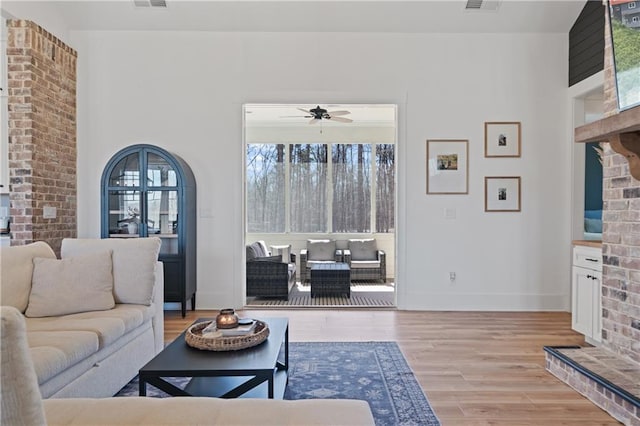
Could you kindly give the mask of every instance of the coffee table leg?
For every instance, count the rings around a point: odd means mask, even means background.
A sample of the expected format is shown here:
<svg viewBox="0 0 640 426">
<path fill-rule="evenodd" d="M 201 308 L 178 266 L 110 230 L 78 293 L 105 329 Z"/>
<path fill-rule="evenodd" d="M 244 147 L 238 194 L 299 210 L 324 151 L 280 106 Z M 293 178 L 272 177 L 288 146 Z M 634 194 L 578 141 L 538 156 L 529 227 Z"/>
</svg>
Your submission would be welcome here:
<svg viewBox="0 0 640 426">
<path fill-rule="evenodd" d="M 269 399 L 273 399 L 274 397 L 274 379 L 275 371 L 271 373 L 269 378 L 268 381 L 268 397 Z"/>
<path fill-rule="evenodd" d="M 139 377 L 139 396 L 146 396 L 146 381 L 141 377 Z"/>
</svg>

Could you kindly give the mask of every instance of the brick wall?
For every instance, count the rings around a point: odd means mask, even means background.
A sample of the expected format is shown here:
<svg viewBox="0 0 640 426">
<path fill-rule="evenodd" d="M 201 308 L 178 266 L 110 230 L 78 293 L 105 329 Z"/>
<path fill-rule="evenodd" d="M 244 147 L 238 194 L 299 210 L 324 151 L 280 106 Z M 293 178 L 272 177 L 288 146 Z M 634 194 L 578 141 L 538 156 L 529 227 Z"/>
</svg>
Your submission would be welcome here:
<svg viewBox="0 0 640 426">
<path fill-rule="evenodd" d="M 598 383 L 597 383 L 561 360 L 546 353 L 546 369 L 562 381 L 570 386 L 619 421 L 628 425 L 636 425 L 640 424 L 640 410 L 632 404 L 616 395 Z"/>
<path fill-rule="evenodd" d="M 76 236 L 76 67 L 77 54 L 74 50 L 33 22 L 9 19 L 7 49 L 9 129 L 9 166 L 12 245 L 21 245 L 40 240 L 48 242 L 58 254 L 62 238 Z M 44 206 L 56 208 L 57 217 L 53 219 L 43 219 Z"/>
<path fill-rule="evenodd" d="M 606 347 L 619 354 L 640 363 L 640 182 L 630 175 L 627 161 L 623 156 L 612 151 L 606 143 L 603 172 L 603 260 L 604 264 L 603 271 L 602 303 L 603 309 L 603 342 Z M 617 113 L 617 102 L 610 33 L 607 20 L 605 31 L 605 115 L 609 116 Z"/>
</svg>

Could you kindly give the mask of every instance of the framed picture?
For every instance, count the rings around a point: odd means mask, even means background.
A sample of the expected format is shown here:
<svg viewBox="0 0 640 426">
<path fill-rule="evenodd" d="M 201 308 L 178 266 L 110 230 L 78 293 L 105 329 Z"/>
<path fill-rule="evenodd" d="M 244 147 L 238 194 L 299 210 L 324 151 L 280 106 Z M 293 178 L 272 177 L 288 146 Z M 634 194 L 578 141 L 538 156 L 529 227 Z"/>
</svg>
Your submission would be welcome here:
<svg viewBox="0 0 640 426">
<path fill-rule="evenodd" d="M 468 140 L 427 140 L 427 194 L 468 194 Z"/>
<path fill-rule="evenodd" d="M 521 211 L 521 177 L 485 177 L 485 212 L 517 212 Z"/>
<path fill-rule="evenodd" d="M 521 126 L 520 122 L 485 122 L 485 157 L 521 157 Z"/>
</svg>

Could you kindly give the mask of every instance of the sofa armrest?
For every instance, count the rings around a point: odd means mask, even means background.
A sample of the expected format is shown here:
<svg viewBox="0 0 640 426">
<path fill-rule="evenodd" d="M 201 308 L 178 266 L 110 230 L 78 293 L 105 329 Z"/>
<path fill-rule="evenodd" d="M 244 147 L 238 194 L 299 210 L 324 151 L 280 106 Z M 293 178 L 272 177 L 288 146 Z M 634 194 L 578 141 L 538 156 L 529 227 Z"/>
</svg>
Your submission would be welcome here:
<svg viewBox="0 0 640 426">
<path fill-rule="evenodd" d="M 288 278 L 288 264 L 285 263 L 266 260 L 261 260 L 259 258 L 246 262 L 246 271 L 247 279 L 252 279 L 256 278 L 259 279 L 266 276 L 282 276 Z"/>
<path fill-rule="evenodd" d="M 307 267 L 308 253 L 307 249 L 302 249 L 300 252 L 300 279 L 301 283 L 303 283 L 307 281 L 309 277 L 308 278 Z"/>
<path fill-rule="evenodd" d="M 155 353 L 156 354 L 163 350 L 164 346 L 164 278 L 163 263 L 157 260 L 154 271 L 155 279 L 153 298 L 153 303 L 155 311 L 152 321 L 152 328 L 153 326 Z"/>
<path fill-rule="evenodd" d="M 382 250 L 378 250 L 378 259 L 380 262 L 380 277 L 381 281 L 385 282 L 386 280 L 386 253 Z"/>
<path fill-rule="evenodd" d="M 342 253 L 343 253 L 343 262 L 349 264 L 347 265 L 351 265 L 351 251 L 348 249 L 344 249 Z"/>
</svg>

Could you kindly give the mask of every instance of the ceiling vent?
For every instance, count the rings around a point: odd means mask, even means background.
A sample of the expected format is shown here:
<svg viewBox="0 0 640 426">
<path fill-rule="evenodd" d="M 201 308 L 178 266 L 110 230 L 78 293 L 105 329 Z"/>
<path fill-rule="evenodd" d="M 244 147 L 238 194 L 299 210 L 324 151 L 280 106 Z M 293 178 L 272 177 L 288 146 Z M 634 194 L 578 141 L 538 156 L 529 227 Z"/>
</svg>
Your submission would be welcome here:
<svg viewBox="0 0 640 426">
<path fill-rule="evenodd" d="M 467 3 L 465 9 L 469 11 L 497 11 L 500 5 L 502 0 L 467 0 Z"/>
<path fill-rule="evenodd" d="M 135 7 L 140 8 L 165 8 L 167 7 L 166 0 L 133 0 L 134 2 Z"/>
</svg>

